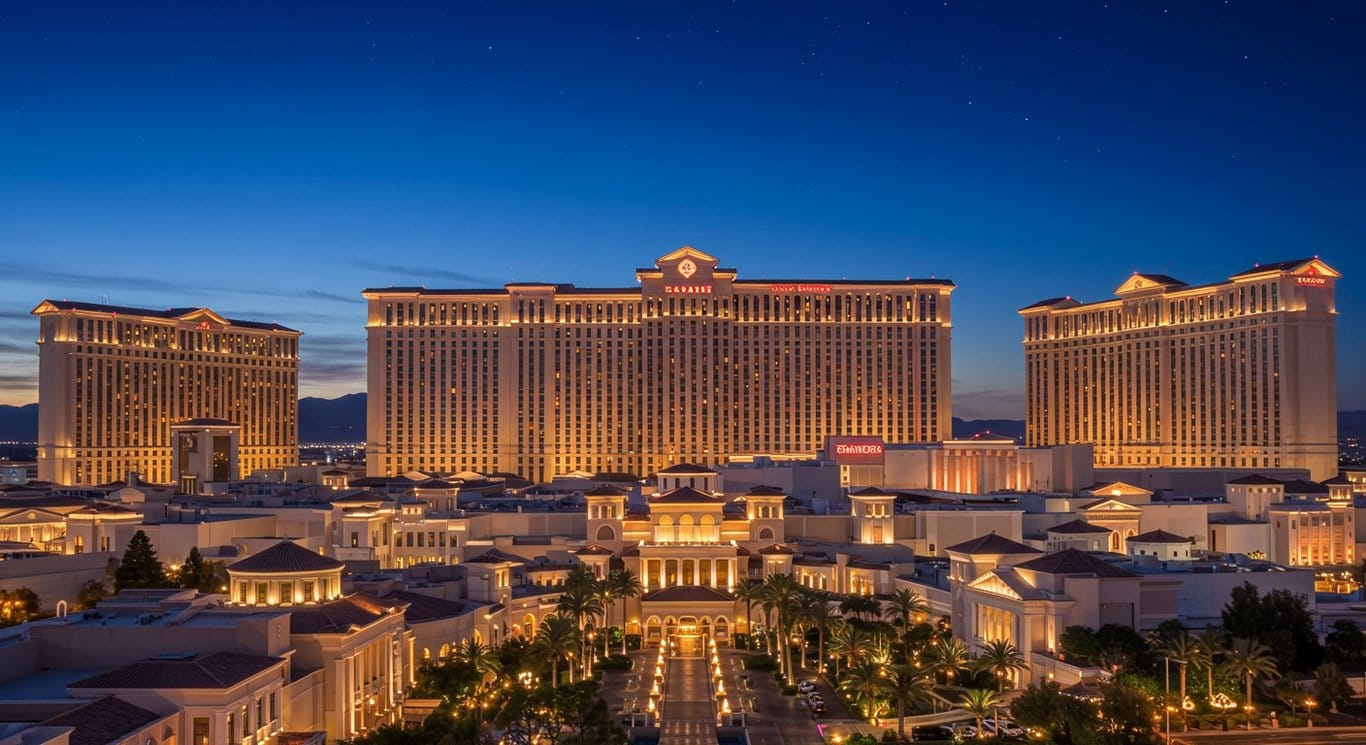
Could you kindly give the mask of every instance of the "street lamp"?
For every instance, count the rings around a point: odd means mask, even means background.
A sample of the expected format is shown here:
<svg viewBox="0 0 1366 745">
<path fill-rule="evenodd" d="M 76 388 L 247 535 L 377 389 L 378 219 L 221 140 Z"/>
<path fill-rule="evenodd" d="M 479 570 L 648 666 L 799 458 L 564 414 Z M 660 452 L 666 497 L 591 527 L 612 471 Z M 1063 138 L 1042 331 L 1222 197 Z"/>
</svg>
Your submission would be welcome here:
<svg viewBox="0 0 1366 745">
<path fill-rule="evenodd" d="M 1246 720 L 1245 727 L 1247 731 L 1251 731 L 1251 717 L 1255 707 L 1250 703 L 1248 703 L 1243 706 L 1246 716 Z"/>
<path fill-rule="evenodd" d="M 1317 703 L 1315 699 L 1311 697 L 1307 697 L 1304 702 L 1307 712 L 1307 727 L 1313 728 L 1312 712 Z"/>
</svg>

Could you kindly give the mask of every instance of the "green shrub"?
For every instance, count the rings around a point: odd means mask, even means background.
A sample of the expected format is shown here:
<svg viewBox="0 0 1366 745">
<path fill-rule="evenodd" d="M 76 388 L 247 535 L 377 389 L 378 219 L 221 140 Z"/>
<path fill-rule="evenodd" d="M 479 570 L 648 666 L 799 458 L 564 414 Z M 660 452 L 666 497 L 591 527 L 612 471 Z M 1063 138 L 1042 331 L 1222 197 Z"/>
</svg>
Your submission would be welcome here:
<svg viewBox="0 0 1366 745">
<path fill-rule="evenodd" d="M 771 656 L 765 655 L 747 656 L 742 663 L 745 670 L 756 670 L 761 671 L 778 669 L 778 661 Z"/>
<path fill-rule="evenodd" d="M 642 638 L 640 634 L 626 634 L 626 644 L 628 650 L 637 650 L 641 649 L 642 643 Z"/>
<path fill-rule="evenodd" d="M 631 658 L 619 655 L 614 655 L 608 658 L 599 660 L 596 664 L 598 669 L 605 670 L 631 670 L 633 663 Z"/>
</svg>

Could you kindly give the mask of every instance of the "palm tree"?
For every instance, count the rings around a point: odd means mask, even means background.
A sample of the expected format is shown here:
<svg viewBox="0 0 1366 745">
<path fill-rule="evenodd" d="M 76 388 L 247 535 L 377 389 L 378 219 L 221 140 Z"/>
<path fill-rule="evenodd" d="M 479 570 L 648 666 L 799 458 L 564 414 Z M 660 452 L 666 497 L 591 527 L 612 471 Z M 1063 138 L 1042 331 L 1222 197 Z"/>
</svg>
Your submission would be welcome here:
<svg viewBox="0 0 1366 745">
<path fill-rule="evenodd" d="M 1016 671 L 1024 669 L 1025 665 L 1023 656 L 1014 645 L 1005 640 L 1000 639 L 987 642 L 975 663 L 979 669 L 991 671 L 998 681 L 998 690 L 1004 690 L 1004 681 Z"/>
<path fill-rule="evenodd" d="M 584 633 L 586 619 L 598 613 L 601 609 L 601 602 L 598 593 L 598 581 L 595 575 L 582 565 L 577 565 L 566 576 L 563 592 L 558 602 L 557 612 L 572 617 L 580 634 L 580 645 L 587 643 L 587 637 Z M 591 673 L 590 661 L 592 656 L 582 645 L 579 651 L 583 659 L 582 668 L 585 676 Z"/>
<path fill-rule="evenodd" d="M 746 617 L 746 630 L 752 639 L 754 635 L 754 629 L 752 621 L 752 607 L 760 601 L 762 582 L 751 579 L 747 579 L 736 585 L 734 592 L 737 598 L 745 603 Z"/>
<path fill-rule="evenodd" d="M 882 610 L 880 601 L 871 596 L 861 595 L 848 595 L 840 601 L 840 612 L 847 616 L 852 616 L 863 621 L 865 615 L 875 616 L 881 614 Z"/>
<path fill-rule="evenodd" d="M 968 647 L 960 640 L 951 636 L 941 637 L 937 644 L 930 650 L 931 664 L 936 673 L 943 673 L 947 684 L 952 684 L 954 677 L 961 671 L 967 668 L 972 660 Z"/>
<path fill-rule="evenodd" d="M 919 622 L 921 618 L 928 615 L 928 606 L 924 599 L 914 590 L 904 588 L 896 591 L 887 602 L 887 606 L 883 609 L 884 615 L 892 616 L 889 620 L 898 625 L 904 630 Z"/>
<path fill-rule="evenodd" d="M 616 596 L 622 602 L 621 629 L 622 633 L 621 652 L 624 657 L 627 653 L 626 634 L 626 616 L 627 612 L 626 605 L 627 599 L 637 597 L 643 593 L 643 586 L 635 573 L 629 567 L 610 571 L 607 582 L 611 585 Z"/>
<path fill-rule="evenodd" d="M 787 685 L 793 685 L 793 673 L 790 655 L 790 648 L 786 638 L 793 624 L 798 596 L 801 591 L 801 585 L 789 574 L 773 574 L 768 578 L 767 583 L 770 599 L 778 615 L 777 625 L 780 656 Z"/>
<path fill-rule="evenodd" d="M 802 600 L 801 613 L 805 623 L 808 627 L 816 630 L 818 643 L 816 670 L 820 672 L 824 663 L 825 641 L 830 625 L 836 618 L 829 604 L 827 594 L 819 591 L 804 593 Z"/>
<path fill-rule="evenodd" d="M 873 721 L 881 713 L 887 686 L 886 667 L 865 661 L 850 668 L 840 680 L 839 689 L 851 695 L 855 703 L 861 707 L 866 717 Z"/>
<path fill-rule="evenodd" d="M 898 733 L 900 740 L 905 741 L 904 723 L 905 713 L 908 706 L 916 706 L 927 703 L 932 700 L 934 680 L 922 670 L 905 664 L 891 666 L 887 671 L 884 689 L 891 704 L 896 709 L 898 720 Z"/>
<path fill-rule="evenodd" d="M 970 689 L 965 692 L 960 701 L 960 707 L 966 712 L 973 715 L 976 721 L 976 737 L 980 739 L 985 736 L 983 729 L 983 720 L 988 714 L 993 712 L 1000 702 L 996 692 L 985 689 Z"/>
<path fill-rule="evenodd" d="M 1279 672 L 1275 659 L 1270 648 L 1253 639 L 1235 638 L 1230 646 L 1224 662 L 1227 669 L 1245 679 L 1245 710 L 1247 714 L 1247 728 L 1251 728 L 1252 686 L 1255 677 L 1278 678 Z"/>
<path fill-rule="evenodd" d="M 580 644 L 581 636 L 577 626 L 571 617 L 553 614 L 544 618 L 531 647 L 540 655 L 550 662 L 552 686 L 559 686 L 559 663 L 561 659 L 571 656 Z M 569 666 L 571 683 L 573 678 L 573 664 Z"/>
<path fill-rule="evenodd" d="M 600 610 L 602 620 L 601 629 L 603 640 L 603 658 L 609 657 L 609 648 L 610 636 L 608 632 L 609 626 L 609 620 L 608 616 L 611 605 L 616 599 L 615 589 L 612 585 L 609 577 L 596 582 L 594 586 L 594 598 Z M 624 632 L 624 620 L 623 622 L 623 634 Z"/>
<path fill-rule="evenodd" d="M 1172 637 L 1166 646 L 1159 651 L 1163 656 L 1179 663 L 1179 676 L 1180 680 L 1178 706 L 1182 706 L 1186 699 L 1187 687 L 1187 670 L 1188 666 L 1201 664 L 1205 656 L 1205 652 L 1200 642 L 1183 630 L 1179 635 Z M 1187 712 L 1182 707 L 1183 723 Z"/>
<path fill-rule="evenodd" d="M 831 625 L 829 649 L 834 660 L 834 677 L 839 678 L 841 661 L 849 661 L 852 665 L 852 659 L 860 653 L 862 647 L 868 640 L 867 634 L 859 627 L 837 618 Z"/>
<path fill-rule="evenodd" d="M 485 678 L 491 674 L 496 676 L 500 672 L 502 667 L 496 651 L 491 646 L 485 645 L 472 637 L 467 639 L 456 647 L 453 656 L 457 661 L 470 665 L 476 673 Z"/>
<path fill-rule="evenodd" d="M 1205 670 L 1207 674 L 1207 694 L 1211 699 L 1214 695 L 1213 672 L 1220 659 L 1226 652 L 1224 635 L 1222 631 L 1210 626 L 1197 636 L 1197 641 L 1201 649 L 1201 653 L 1197 665 Z"/>
</svg>

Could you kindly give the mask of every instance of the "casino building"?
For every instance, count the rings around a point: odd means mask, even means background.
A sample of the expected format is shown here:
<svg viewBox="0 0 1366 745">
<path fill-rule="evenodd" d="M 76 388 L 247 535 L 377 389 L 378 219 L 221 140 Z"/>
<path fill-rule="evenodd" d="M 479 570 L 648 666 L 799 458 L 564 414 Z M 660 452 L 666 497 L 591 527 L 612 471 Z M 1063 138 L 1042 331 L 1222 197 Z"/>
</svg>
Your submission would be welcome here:
<svg viewBox="0 0 1366 745">
<path fill-rule="evenodd" d="M 1225 468 L 1307 468 L 1315 481 L 1335 475 L 1337 466 L 1334 287 L 1340 274 L 1317 257 L 1251 267 L 1219 283 L 1194 286 L 1165 275 L 1136 273 L 1116 289 L 1114 299 L 1083 303 L 1071 297 L 1047 299 L 1023 308 L 1026 366 L 1027 446 L 1093 443 L 1096 467 Z"/>
<path fill-rule="evenodd" d="M 747 280 L 701 251 L 685 246 L 636 271 L 636 288 L 585 288 L 553 283 L 511 283 L 498 290 L 448 290 L 402 287 L 368 289 L 368 403 L 367 462 L 370 475 L 385 476 L 414 470 L 512 472 L 537 482 L 567 471 L 653 473 L 675 463 L 716 464 L 730 454 L 812 455 L 827 434 L 877 435 L 892 443 L 943 441 L 950 433 L 950 280 Z"/>
<path fill-rule="evenodd" d="M 173 480 L 172 427 L 177 424 L 212 421 L 238 430 L 241 472 L 295 465 L 297 459 L 298 348 L 300 332 L 279 325 L 226 318 L 207 308 L 145 309 L 46 299 L 31 312 L 39 318 L 39 479 L 65 485 L 108 483 L 136 472 L 145 480 L 164 484 Z M 226 449 L 213 457 L 227 457 Z"/>
</svg>

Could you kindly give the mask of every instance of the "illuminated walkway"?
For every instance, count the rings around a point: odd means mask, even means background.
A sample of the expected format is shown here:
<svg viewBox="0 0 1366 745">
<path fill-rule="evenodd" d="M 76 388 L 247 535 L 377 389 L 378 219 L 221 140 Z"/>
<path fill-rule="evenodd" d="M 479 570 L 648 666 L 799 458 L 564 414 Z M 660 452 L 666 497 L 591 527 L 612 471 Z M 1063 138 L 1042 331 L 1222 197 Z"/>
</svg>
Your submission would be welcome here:
<svg viewBox="0 0 1366 745">
<path fill-rule="evenodd" d="M 716 717 L 706 659 L 700 658 L 674 658 L 668 659 L 660 715 L 660 745 L 716 745 Z"/>
</svg>

